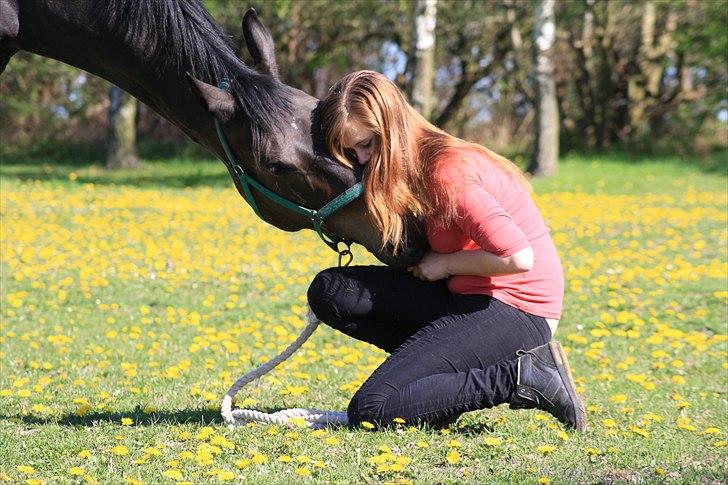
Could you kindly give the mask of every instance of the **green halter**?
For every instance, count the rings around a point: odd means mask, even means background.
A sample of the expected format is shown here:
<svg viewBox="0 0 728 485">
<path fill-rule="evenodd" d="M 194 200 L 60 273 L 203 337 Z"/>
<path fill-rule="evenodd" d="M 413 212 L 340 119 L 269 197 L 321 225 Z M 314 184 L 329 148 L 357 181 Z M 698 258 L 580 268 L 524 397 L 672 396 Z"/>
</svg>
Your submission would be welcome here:
<svg viewBox="0 0 728 485">
<path fill-rule="evenodd" d="M 339 254 L 339 267 L 342 265 L 343 258 L 348 258 L 343 265 L 348 265 L 353 258 L 350 248 L 352 241 L 345 239 L 335 239 L 324 234 L 321 227 L 323 222 L 334 213 L 363 194 L 363 186 L 361 182 L 357 183 L 335 198 L 318 210 L 306 208 L 291 201 L 270 190 L 244 171 L 231 149 L 219 121 L 215 117 L 214 122 L 217 134 L 230 164 L 235 172 L 243 188 L 244 198 L 258 216 L 265 221 L 265 219 L 256 203 L 252 193 L 252 187 L 269 199 L 295 213 L 306 217 L 312 222 L 313 228 L 324 242 L 333 250 Z M 224 80 L 219 83 L 219 89 L 226 91 L 230 88 L 230 81 Z M 339 250 L 339 243 L 345 244 L 345 248 Z"/>
</svg>

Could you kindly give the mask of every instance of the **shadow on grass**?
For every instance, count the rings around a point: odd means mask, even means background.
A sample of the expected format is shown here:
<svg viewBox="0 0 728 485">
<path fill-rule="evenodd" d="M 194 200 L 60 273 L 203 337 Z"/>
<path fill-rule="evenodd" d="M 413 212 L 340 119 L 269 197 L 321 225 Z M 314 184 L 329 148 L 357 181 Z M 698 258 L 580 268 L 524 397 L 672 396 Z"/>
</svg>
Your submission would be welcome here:
<svg viewBox="0 0 728 485">
<path fill-rule="evenodd" d="M 140 407 L 130 411 L 100 412 L 92 412 L 80 416 L 76 414 L 67 414 L 60 416 L 42 416 L 30 414 L 26 414 L 7 416 L 0 416 L 0 420 L 7 420 L 28 425 L 45 425 L 49 424 L 74 427 L 93 427 L 103 424 L 121 424 L 122 418 L 132 418 L 134 426 L 144 426 L 188 424 L 198 424 L 203 426 L 213 424 L 223 424 L 224 422 L 219 410 L 213 410 L 193 409 L 173 411 L 156 411 L 152 413 L 144 413 Z M 270 408 L 260 410 L 266 413 L 274 413 L 285 408 Z"/>
<path fill-rule="evenodd" d="M 25 182 L 42 181 L 69 184 L 126 185 L 137 187 L 164 187 L 173 188 L 196 187 L 232 187 L 233 183 L 223 163 L 215 159 L 201 149 L 181 149 L 153 147 L 139 150 L 141 164 L 133 168 L 108 170 L 104 166 L 105 154 L 102 148 L 91 146 L 61 146 L 43 147 L 30 151 L 13 151 L 0 149 L 0 175 L 7 179 L 13 179 Z"/>
<path fill-rule="evenodd" d="M 120 411 L 110 412 L 92 412 L 81 416 L 74 414 L 66 414 L 62 416 L 42 416 L 27 414 L 8 416 L 0 416 L 0 420 L 8 420 L 19 424 L 32 425 L 56 425 L 74 427 L 96 427 L 103 424 L 115 424 L 120 425 L 123 418 L 131 418 L 134 426 L 178 425 L 183 424 L 191 424 L 203 426 L 225 424 L 219 410 L 211 410 L 193 409 L 173 411 L 157 411 L 147 414 L 138 407 L 127 412 Z M 451 432 L 459 435 L 476 436 L 486 433 L 493 433 L 495 429 L 491 423 L 475 422 L 449 426 Z M 416 427 L 438 433 L 443 427 L 420 424 Z M 280 406 L 260 410 L 261 412 L 272 413 L 285 409 Z M 346 428 L 346 425 L 329 424 L 326 428 L 331 429 Z M 394 429 L 394 427 L 384 426 L 377 430 Z"/>
<path fill-rule="evenodd" d="M 201 170 L 190 169 L 176 174 L 166 170 L 162 171 L 152 169 L 147 172 L 143 167 L 137 171 L 131 170 L 119 171 L 111 175 L 100 169 L 97 176 L 87 173 L 76 174 L 73 182 L 77 184 L 90 184 L 102 186 L 115 185 L 143 188 L 156 187 L 172 188 L 199 187 L 233 187 L 233 181 L 227 172 L 216 174 L 205 173 Z M 40 181 L 69 183 L 69 171 L 28 169 L 1 170 L 0 172 L 3 176 L 25 182 Z"/>
<path fill-rule="evenodd" d="M 8 416 L 0 416 L 0 419 L 8 420 L 29 425 L 43 425 L 50 424 L 75 427 L 93 427 L 104 423 L 120 425 L 122 418 L 131 418 L 135 426 L 152 426 L 162 424 L 198 424 L 203 425 L 220 424 L 224 422 L 219 411 L 215 410 L 204 410 L 194 409 L 174 411 L 157 411 L 147 414 L 138 408 L 127 412 L 91 412 L 81 416 L 74 414 L 67 414 L 60 416 L 44 416 L 27 414 Z"/>
</svg>

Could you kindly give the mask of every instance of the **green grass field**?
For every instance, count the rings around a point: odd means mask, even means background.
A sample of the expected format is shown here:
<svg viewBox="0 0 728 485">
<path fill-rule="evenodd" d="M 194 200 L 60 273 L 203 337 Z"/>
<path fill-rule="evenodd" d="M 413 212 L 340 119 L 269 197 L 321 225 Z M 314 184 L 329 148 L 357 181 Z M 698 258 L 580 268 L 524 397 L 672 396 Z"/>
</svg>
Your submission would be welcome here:
<svg viewBox="0 0 728 485">
<path fill-rule="evenodd" d="M 0 165 L 1 269 L 0 482 L 19 483 L 316 483 L 725 483 L 728 476 L 727 180 L 724 174 L 704 173 L 688 163 L 643 160 L 639 163 L 597 156 L 565 159 L 559 178 L 535 181 L 535 198 L 553 232 L 566 274 L 565 312 L 556 336 L 565 346 L 589 414 L 589 429 L 584 435 L 566 431 L 549 415 L 531 410 L 511 411 L 506 406 L 467 414 L 447 432 L 403 427 L 383 431 L 289 428 L 256 424 L 229 430 L 217 411 L 223 394 L 235 379 L 283 350 L 303 328 L 306 286 L 319 270 L 335 264 L 336 258 L 310 230 L 290 235 L 260 222 L 235 192 L 221 163 L 209 161 L 148 162 L 142 170 L 110 173 L 92 165 L 55 164 L 50 160 Z M 294 406 L 344 410 L 350 396 L 387 354 L 322 326 L 294 357 L 238 394 L 237 405 L 267 410 Z M 374 262 L 363 248 L 355 248 L 355 265 Z"/>
</svg>

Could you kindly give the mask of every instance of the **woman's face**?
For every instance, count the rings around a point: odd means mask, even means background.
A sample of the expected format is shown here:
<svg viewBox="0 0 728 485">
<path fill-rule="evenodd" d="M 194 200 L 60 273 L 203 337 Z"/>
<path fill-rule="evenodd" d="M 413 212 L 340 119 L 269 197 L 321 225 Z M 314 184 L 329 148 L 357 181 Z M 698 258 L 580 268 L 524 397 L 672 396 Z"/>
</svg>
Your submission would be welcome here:
<svg viewBox="0 0 728 485">
<path fill-rule="evenodd" d="M 370 160 L 373 154 L 378 148 L 378 142 L 377 138 L 372 131 L 355 120 L 349 120 L 348 129 L 343 133 L 342 143 L 345 150 L 348 150 L 355 155 L 357 162 L 362 165 L 366 165 Z"/>
</svg>

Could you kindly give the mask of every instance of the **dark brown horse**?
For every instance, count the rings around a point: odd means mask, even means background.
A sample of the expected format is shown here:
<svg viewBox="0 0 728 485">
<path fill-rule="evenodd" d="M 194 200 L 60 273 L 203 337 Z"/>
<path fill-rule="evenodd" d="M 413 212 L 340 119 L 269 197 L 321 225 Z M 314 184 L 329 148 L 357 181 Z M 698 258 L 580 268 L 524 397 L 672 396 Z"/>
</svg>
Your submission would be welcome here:
<svg viewBox="0 0 728 485">
<path fill-rule="evenodd" d="M 254 66 L 249 66 L 239 60 L 216 24 L 197 0 L 0 0 L 0 74 L 14 53 L 21 50 L 56 59 L 104 78 L 130 93 L 180 128 L 193 140 L 225 162 L 225 154 L 214 129 L 213 117 L 220 121 L 232 148 L 245 171 L 271 190 L 296 203 L 314 209 L 319 208 L 359 181 L 363 175 L 343 167 L 327 157 L 317 121 L 317 99 L 279 81 L 271 34 L 251 9 L 245 15 L 241 26 Z M 427 247 L 420 224 L 414 220 L 406 233 L 407 243 L 397 256 L 388 248 L 380 248 L 381 235 L 372 223 L 361 198 L 340 210 L 324 223 L 324 231 L 333 237 L 352 240 L 364 246 L 386 264 L 405 266 L 418 262 Z M 257 194 L 255 200 L 265 220 L 283 230 L 294 231 L 311 227 L 310 221 Z M 224 77 L 232 80 L 230 90 L 224 91 L 215 87 Z M 243 190 L 231 167 L 226 163 L 239 193 Z"/>
</svg>

